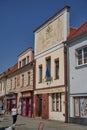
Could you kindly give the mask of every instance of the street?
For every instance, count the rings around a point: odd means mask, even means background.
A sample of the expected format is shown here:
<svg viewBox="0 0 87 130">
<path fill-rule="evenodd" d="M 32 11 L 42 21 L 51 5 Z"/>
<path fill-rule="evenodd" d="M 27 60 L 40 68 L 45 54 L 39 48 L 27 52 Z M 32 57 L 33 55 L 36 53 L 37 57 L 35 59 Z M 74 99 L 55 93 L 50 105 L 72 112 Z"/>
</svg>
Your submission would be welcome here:
<svg viewBox="0 0 87 130">
<path fill-rule="evenodd" d="M 47 120 L 42 119 L 38 118 L 36 119 L 27 117 L 23 117 L 19 115 L 18 116 L 18 120 L 17 118 L 16 127 L 15 125 L 14 130 L 38 130 L 38 128 L 40 122 L 41 122 L 45 125 L 44 126 L 43 130 L 73 130 L 77 129 L 75 130 L 87 130 L 87 126 L 80 125 L 76 124 L 65 123 L 57 121 Z M 6 128 L 10 127 L 12 124 L 12 119 L 11 115 L 5 115 L 4 120 L 0 122 L 0 130 L 4 130 Z M 39 129 L 40 130 L 41 130 L 43 129 Z"/>
</svg>

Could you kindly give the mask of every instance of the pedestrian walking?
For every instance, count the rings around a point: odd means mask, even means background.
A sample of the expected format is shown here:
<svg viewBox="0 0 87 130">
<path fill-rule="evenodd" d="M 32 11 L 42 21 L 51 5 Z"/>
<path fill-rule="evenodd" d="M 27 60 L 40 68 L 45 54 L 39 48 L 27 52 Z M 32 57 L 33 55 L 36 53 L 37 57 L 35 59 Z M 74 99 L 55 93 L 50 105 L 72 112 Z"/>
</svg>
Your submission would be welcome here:
<svg viewBox="0 0 87 130">
<path fill-rule="evenodd" d="M 17 118 L 18 112 L 15 104 L 14 104 L 11 111 L 13 120 L 13 125 L 11 126 L 15 126 L 15 124 L 17 120 Z"/>
</svg>

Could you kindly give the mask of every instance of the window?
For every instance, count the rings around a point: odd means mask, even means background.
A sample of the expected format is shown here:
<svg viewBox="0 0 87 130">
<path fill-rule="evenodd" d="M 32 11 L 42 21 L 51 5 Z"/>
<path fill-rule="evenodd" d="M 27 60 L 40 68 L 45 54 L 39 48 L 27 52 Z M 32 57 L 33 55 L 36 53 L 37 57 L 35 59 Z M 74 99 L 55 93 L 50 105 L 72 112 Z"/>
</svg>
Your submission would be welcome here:
<svg viewBox="0 0 87 130">
<path fill-rule="evenodd" d="M 18 75 L 17 78 L 17 86 L 20 86 L 20 75 Z"/>
<path fill-rule="evenodd" d="M 84 63 L 87 63 L 87 47 L 83 49 L 84 55 Z"/>
<path fill-rule="evenodd" d="M 74 99 L 74 101 L 75 107 L 73 108 L 75 108 L 74 113 L 76 117 L 78 117 L 80 113 L 79 106 L 79 98 L 78 97 Z"/>
<path fill-rule="evenodd" d="M 24 85 L 24 73 L 22 76 L 22 88 Z"/>
<path fill-rule="evenodd" d="M 10 89 L 12 89 L 12 78 L 10 81 Z"/>
<path fill-rule="evenodd" d="M 0 84 L 0 91 L 2 91 L 2 81 Z"/>
<path fill-rule="evenodd" d="M 52 111 L 55 111 L 55 98 L 56 94 L 52 94 Z"/>
<path fill-rule="evenodd" d="M 22 66 L 26 65 L 26 59 L 25 57 L 22 61 Z"/>
<path fill-rule="evenodd" d="M 76 118 L 77 116 L 80 117 L 86 117 L 87 119 L 87 97 L 75 97 L 74 100 L 74 114 Z"/>
<path fill-rule="evenodd" d="M 19 68 L 21 68 L 21 60 L 19 63 Z"/>
<path fill-rule="evenodd" d="M 14 88 L 16 88 L 17 80 L 15 76 L 15 80 L 14 78 L 15 81 L 14 82 Z"/>
<path fill-rule="evenodd" d="M 30 85 L 30 72 L 28 72 L 28 85 Z"/>
<path fill-rule="evenodd" d="M 29 56 L 27 56 L 27 65 L 29 62 Z"/>
<path fill-rule="evenodd" d="M 87 64 L 87 47 L 86 47 L 76 50 L 77 63 L 77 65 L 82 65 Z"/>
<path fill-rule="evenodd" d="M 47 58 L 46 59 L 46 79 L 47 81 L 51 80 L 51 58 L 49 57 Z"/>
<path fill-rule="evenodd" d="M 39 83 L 42 83 L 42 65 L 40 65 L 39 68 Z"/>
<path fill-rule="evenodd" d="M 56 59 L 55 62 L 55 79 L 58 79 L 59 77 L 59 59 Z"/>
<path fill-rule="evenodd" d="M 59 113 L 62 109 L 61 104 L 61 93 L 54 93 L 56 94 L 52 94 L 52 111 L 59 111 Z"/>
</svg>

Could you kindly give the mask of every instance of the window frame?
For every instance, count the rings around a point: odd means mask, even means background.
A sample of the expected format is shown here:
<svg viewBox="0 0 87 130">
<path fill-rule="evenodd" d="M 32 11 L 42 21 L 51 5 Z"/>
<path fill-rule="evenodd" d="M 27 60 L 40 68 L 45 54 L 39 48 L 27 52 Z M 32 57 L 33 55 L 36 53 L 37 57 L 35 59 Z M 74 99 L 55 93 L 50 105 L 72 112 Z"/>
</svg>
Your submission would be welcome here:
<svg viewBox="0 0 87 130">
<path fill-rule="evenodd" d="M 0 82 L 0 91 L 2 91 L 2 82 Z"/>
<path fill-rule="evenodd" d="M 59 79 L 59 58 L 58 58 L 57 59 L 56 58 L 54 62 L 55 64 L 55 79 Z"/>
<path fill-rule="evenodd" d="M 39 67 L 39 83 L 42 83 L 42 64 L 40 64 Z"/>
<path fill-rule="evenodd" d="M 17 82 L 17 78 L 15 76 L 14 81 L 14 88 L 16 88 Z"/>
<path fill-rule="evenodd" d="M 46 70 L 48 66 L 48 69 L 50 73 L 50 77 L 47 77 L 46 75 L 46 81 L 50 81 L 51 79 L 51 56 L 47 56 L 49 57 L 46 57 L 45 61 L 46 59 Z"/>
<path fill-rule="evenodd" d="M 31 57 L 27 56 L 27 65 L 30 61 L 30 58 Z"/>
<path fill-rule="evenodd" d="M 87 96 L 82 96 L 80 97 L 74 97 L 74 117 L 85 118 L 87 118 Z M 79 111 L 78 111 L 77 115 L 75 114 L 76 110 L 75 98 L 76 100 L 78 98 L 79 102 L 78 100 L 78 107 Z M 82 108 L 82 106 L 83 106 L 83 107 Z M 83 115 L 84 115 L 84 116 L 83 117 Z"/>
<path fill-rule="evenodd" d="M 30 72 L 28 72 L 28 85 L 30 85 Z"/>
<path fill-rule="evenodd" d="M 53 93 L 52 96 L 52 111 L 55 112 L 61 112 L 62 110 L 62 106 L 61 102 L 62 98 L 61 93 Z"/>
<path fill-rule="evenodd" d="M 22 67 L 26 65 L 26 59 L 25 57 L 22 61 Z"/>
<path fill-rule="evenodd" d="M 87 63 L 84 62 L 85 56 L 84 54 L 85 54 L 84 52 L 84 49 L 87 49 L 87 46 L 81 47 L 75 50 L 75 56 L 76 56 L 76 65 L 78 67 L 78 66 L 83 66 L 83 65 L 86 65 Z M 80 54 L 80 51 L 81 51 L 81 54 Z M 79 58 L 82 58 L 79 60 Z M 79 62 L 81 62 L 80 64 Z M 79 52 L 79 55 L 78 52 Z M 87 53 L 86 54 L 87 55 Z M 86 56 L 87 57 L 87 56 Z M 87 59 L 87 58 L 86 59 Z"/>
<path fill-rule="evenodd" d="M 13 80 L 11 78 L 10 80 L 10 91 L 12 88 L 12 84 Z"/>
<path fill-rule="evenodd" d="M 24 87 L 24 74 L 22 74 L 22 87 Z"/>
</svg>

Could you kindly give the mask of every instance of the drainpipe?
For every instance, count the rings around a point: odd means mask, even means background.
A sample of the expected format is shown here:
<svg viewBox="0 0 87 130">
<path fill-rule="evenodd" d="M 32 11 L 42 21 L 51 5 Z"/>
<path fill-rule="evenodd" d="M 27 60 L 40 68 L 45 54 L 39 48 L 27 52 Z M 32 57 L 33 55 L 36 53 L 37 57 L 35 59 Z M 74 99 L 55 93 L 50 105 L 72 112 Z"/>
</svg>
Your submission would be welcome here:
<svg viewBox="0 0 87 130">
<path fill-rule="evenodd" d="M 69 121 L 70 113 L 70 73 L 69 75 L 70 70 L 70 66 L 68 65 L 70 65 L 69 60 L 69 44 L 67 42 L 67 79 L 68 91 L 68 95 L 67 93 L 68 99 L 68 122 L 71 122 Z"/>
<path fill-rule="evenodd" d="M 69 122 L 68 121 L 68 95 L 67 82 L 67 47 L 65 43 L 64 44 L 64 68 L 65 72 L 64 70 L 65 80 L 65 123 Z"/>
<path fill-rule="evenodd" d="M 66 103 L 65 108 L 66 106 L 65 110 L 67 114 L 65 120 L 66 118 L 65 122 L 69 122 L 70 112 L 70 95 L 69 97 L 70 89 L 70 84 L 69 71 L 69 51 L 68 46 L 69 46 L 66 40 L 64 43 L 66 45 L 64 45 L 66 48 L 67 49 L 66 54 L 66 91 L 65 89 L 66 92 L 65 97 L 66 95 L 65 101 L 66 99 Z"/>
<path fill-rule="evenodd" d="M 33 113 L 32 117 L 35 117 L 35 99 L 34 95 L 35 83 L 35 66 L 36 62 L 37 61 L 33 60 L 33 97 L 32 95 L 33 100 L 32 98 L 33 102 L 32 101 L 33 105 L 33 112 L 31 113 Z"/>
</svg>

